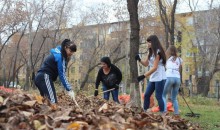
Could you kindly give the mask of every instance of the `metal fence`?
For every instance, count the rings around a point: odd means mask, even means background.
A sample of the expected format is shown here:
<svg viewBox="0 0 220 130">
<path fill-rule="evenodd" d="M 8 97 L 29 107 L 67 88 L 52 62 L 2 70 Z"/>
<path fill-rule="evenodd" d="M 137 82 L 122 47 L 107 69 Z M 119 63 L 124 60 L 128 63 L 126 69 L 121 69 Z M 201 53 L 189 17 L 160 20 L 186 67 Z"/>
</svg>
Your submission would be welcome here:
<svg viewBox="0 0 220 130">
<path fill-rule="evenodd" d="M 183 87 L 184 95 L 187 96 L 194 96 L 198 95 L 197 90 L 197 86 L 196 86 L 192 84 L 187 84 L 189 85 L 183 84 L 182 87 Z M 218 86 L 210 86 L 210 91 L 209 89 L 208 96 L 206 97 L 211 98 L 216 98 L 219 102 L 220 98 L 220 89 L 219 91 L 220 87 Z"/>
</svg>

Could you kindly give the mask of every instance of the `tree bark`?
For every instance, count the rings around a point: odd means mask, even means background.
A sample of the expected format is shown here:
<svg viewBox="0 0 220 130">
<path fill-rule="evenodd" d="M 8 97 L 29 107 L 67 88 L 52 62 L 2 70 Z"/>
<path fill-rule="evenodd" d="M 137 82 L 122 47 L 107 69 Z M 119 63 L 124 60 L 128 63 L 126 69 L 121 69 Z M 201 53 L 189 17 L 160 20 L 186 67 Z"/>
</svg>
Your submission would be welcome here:
<svg viewBox="0 0 220 130">
<path fill-rule="evenodd" d="M 177 0 L 174 0 L 174 1 L 170 15 L 170 18 L 168 17 L 169 13 L 168 15 L 166 8 L 163 4 L 161 0 L 158 0 L 159 5 L 159 9 L 160 17 L 165 29 L 165 36 L 166 50 L 169 46 L 169 44 L 172 45 L 174 45 L 174 37 L 175 21 L 175 13 L 177 2 Z"/>
<path fill-rule="evenodd" d="M 131 105 L 134 106 L 141 107 L 141 103 L 139 90 L 137 81 L 136 79 L 138 75 L 137 64 L 136 60 L 134 59 L 135 55 L 137 55 L 139 51 L 139 36 L 140 26 L 138 18 L 138 4 L 139 0 L 127 0 L 127 6 L 130 18 L 130 31 L 131 29 L 130 38 L 130 57 L 131 57 L 129 61 L 131 77 L 131 82 L 136 84 L 134 85 L 136 86 L 132 86 L 136 88 L 134 90 L 131 94 L 131 101 L 132 99 L 134 103 Z"/>
</svg>

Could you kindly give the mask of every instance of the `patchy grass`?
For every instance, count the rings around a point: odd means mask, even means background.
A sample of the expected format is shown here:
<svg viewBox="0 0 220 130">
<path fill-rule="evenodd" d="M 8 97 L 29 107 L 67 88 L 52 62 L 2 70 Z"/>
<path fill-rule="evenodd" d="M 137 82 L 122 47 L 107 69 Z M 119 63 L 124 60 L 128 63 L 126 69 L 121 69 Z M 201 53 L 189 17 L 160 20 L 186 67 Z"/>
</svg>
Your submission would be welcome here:
<svg viewBox="0 0 220 130">
<path fill-rule="evenodd" d="M 197 114 L 201 114 L 199 118 L 195 117 L 190 117 L 184 116 L 188 113 L 192 113 L 191 112 L 189 109 L 181 96 L 179 96 L 179 104 L 181 113 L 181 117 L 186 119 L 193 123 L 198 124 L 205 130 L 220 130 L 220 102 L 217 101 L 217 99 L 204 98 L 204 97 L 199 96 L 191 98 L 187 97 L 185 97 L 186 100 L 190 107 L 192 111 L 193 112 Z"/>
</svg>

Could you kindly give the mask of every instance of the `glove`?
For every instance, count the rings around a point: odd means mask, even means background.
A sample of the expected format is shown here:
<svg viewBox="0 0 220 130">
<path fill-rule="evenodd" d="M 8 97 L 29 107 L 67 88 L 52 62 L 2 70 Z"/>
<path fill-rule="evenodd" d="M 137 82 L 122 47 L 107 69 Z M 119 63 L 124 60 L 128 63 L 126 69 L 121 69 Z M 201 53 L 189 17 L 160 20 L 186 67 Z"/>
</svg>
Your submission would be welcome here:
<svg viewBox="0 0 220 130">
<path fill-rule="evenodd" d="M 98 94 L 98 90 L 95 90 L 94 95 L 95 96 L 99 95 Z"/>
<path fill-rule="evenodd" d="M 178 91 L 180 93 L 182 93 L 182 89 L 184 89 L 180 87 Z"/>
<path fill-rule="evenodd" d="M 114 88 L 117 89 L 119 89 L 119 85 L 117 84 L 115 84 Z"/>
<path fill-rule="evenodd" d="M 68 94 L 72 100 L 75 100 L 75 95 L 73 90 L 69 90 L 71 91 L 68 91 Z"/>
<path fill-rule="evenodd" d="M 136 55 L 135 58 L 136 62 L 138 59 L 139 63 L 141 60 L 139 55 Z"/>
<path fill-rule="evenodd" d="M 181 89 L 179 88 L 178 92 L 181 93 Z"/>
<path fill-rule="evenodd" d="M 138 76 L 137 79 L 138 82 L 142 81 L 145 77 L 144 75 L 140 75 L 142 76 Z"/>
</svg>

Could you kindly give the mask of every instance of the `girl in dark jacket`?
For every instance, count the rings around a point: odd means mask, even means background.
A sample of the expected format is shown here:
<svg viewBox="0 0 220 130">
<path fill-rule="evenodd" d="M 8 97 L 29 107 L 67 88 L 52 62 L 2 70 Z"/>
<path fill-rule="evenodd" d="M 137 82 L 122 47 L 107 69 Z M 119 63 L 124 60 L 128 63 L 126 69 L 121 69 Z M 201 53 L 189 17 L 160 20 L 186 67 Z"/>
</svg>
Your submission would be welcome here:
<svg viewBox="0 0 220 130">
<path fill-rule="evenodd" d="M 96 80 L 96 87 L 95 91 L 94 96 L 97 96 L 98 94 L 98 88 L 101 81 L 102 83 L 103 92 L 104 91 L 114 88 L 115 88 L 114 90 L 110 91 L 104 93 L 104 99 L 109 100 L 109 96 L 111 92 L 114 101 L 118 103 L 119 103 L 118 97 L 119 85 L 122 79 L 122 74 L 118 67 L 114 66 L 116 65 L 111 64 L 111 61 L 109 57 L 104 57 L 102 58 L 101 59 L 101 63 L 102 67 L 98 72 L 98 74 Z"/>
</svg>

